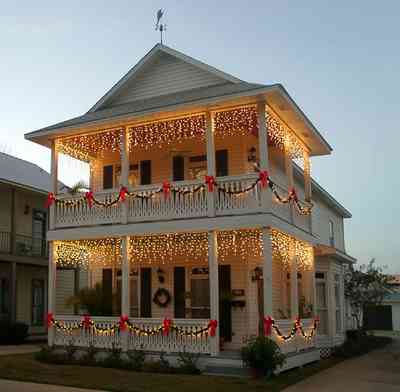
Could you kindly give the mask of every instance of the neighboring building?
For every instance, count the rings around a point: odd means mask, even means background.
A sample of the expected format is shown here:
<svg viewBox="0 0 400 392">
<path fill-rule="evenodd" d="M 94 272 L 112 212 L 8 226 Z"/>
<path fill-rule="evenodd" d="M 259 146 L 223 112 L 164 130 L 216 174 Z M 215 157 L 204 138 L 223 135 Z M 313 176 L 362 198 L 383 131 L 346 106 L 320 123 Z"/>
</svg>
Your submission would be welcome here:
<svg viewBox="0 0 400 392">
<path fill-rule="evenodd" d="M 51 148 L 53 184 L 57 180 L 58 154 L 65 154 L 91 164 L 90 193 L 75 196 L 55 194 L 55 201 L 50 209 L 50 230 L 48 234 L 50 253 L 49 309 L 62 326 L 72 328 L 75 344 L 88 345 L 88 333 L 80 330 L 77 321 L 82 319 L 64 302 L 77 286 L 101 284 L 110 302 L 109 314 L 93 320 L 99 329 L 90 332 L 98 345 L 106 348 L 117 342 L 124 349 L 142 348 L 151 351 L 189 351 L 210 354 L 218 361 L 220 349 L 238 351 L 248 337 L 261 332 L 264 317 L 272 316 L 281 334 L 290 336 L 287 341 L 283 341 L 274 327 L 272 335 L 289 355 L 287 367 L 303 364 L 319 358 L 319 348 L 328 349 L 343 342 L 347 325 L 342 276 L 346 267 L 355 260 L 346 254 L 343 221 L 351 214 L 310 178 L 310 157 L 331 154 L 330 146 L 281 85 L 264 85 L 247 83 L 159 43 L 84 115 L 28 134 L 27 139 Z M 57 324 L 49 335 L 49 344 L 65 344 L 72 338 Z M 85 269 L 88 275 L 64 272 L 61 296 L 55 266 Z M 131 324 L 129 336 L 115 332 L 121 314 L 129 316 Z M 301 318 L 308 340 L 299 333 L 290 337 L 297 316 Z M 170 319 L 178 329 L 162 336 L 160 327 L 165 319 Z M 317 339 L 313 337 L 314 318 L 317 314 L 321 320 Z M 301 159 L 304 171 L 292 163 Z M 216 336 L 210 336 L 217 324 Z"/>
<path fill-rule="evenodd" d="M 36 336 L 47 333 L 45 322 L 45 317 L 47 310 L 47 285 L 48 251 L 46 239 L 46 233 L 48 228 L 47 211 L 44 206 L 50 187 L 50 175 L 44 170 L 32 163 L 17 158 L 4 153 L 0 153 L 0 319 L 25 322 L 30 326 L 29 335 Z"/>
</svg>

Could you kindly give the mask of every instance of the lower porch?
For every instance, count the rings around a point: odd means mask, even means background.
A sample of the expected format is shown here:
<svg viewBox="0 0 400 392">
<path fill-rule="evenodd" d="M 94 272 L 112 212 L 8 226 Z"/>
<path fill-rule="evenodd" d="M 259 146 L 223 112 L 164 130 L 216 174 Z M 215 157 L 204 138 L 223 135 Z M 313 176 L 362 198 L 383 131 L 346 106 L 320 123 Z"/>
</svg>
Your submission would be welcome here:
<svg viewBox="0 0 400 392">
<path fill-rule="evenodd" d="M 264 318 L 270 317 L 274 320 L 271 337 L 276 340 L 288 357 L 297 356 L 317 359 L 315 347 L 316 324 L 314 316 L 315 291 L 313 254 L 311 245 L 276 230 L 267 228 L 260 230 L 241 230 L 205 233 L 175 233 L 136 237 L 56 242 L 52 244 L 51 264 L 58 267 L 49 284 L 53 287 L 54 309 L 48 343 L 62 346 L 73 344 L 77 346 L 109 349 L 120 347 L 123 351 L 138 350 L 169 353 L 190 352 L 240 363 L 238 353 L 249 338 L 264 333 Z M 84 304 L 80 298 L 85 293 L 100 296 L 101 307 Z"/>
</svg>

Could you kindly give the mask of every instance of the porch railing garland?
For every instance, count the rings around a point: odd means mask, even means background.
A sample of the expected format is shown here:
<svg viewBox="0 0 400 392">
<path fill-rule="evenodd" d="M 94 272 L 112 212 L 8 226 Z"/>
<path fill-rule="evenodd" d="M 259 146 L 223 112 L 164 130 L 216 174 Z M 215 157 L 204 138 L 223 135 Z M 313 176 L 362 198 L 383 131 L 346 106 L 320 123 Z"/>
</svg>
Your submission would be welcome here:
<svg viewBox="0 0 400 392">
<path fill-rule="evenodd" d="M 286 342 L 290 340 L 295 337 L 298 331 L 305 340 L 311 340 L 315 334 L 319 323 L 318 317 L 313 320 L 313 324 L 308 334 L 305 332 L 300 318 L 297 318 L 294 322 L 291 330 L 288 335 L 284 335 L 276 324 L 275 320 L 270 317 L 264 317 L 264 334 L 267 336 L 271 335 L 272 329 L 273 329 L 276 335 L 282 340 Z"/>
<path fill-rule="evenodd" d="M 276 186 L 266 170 L 259 172 L 258 178 L 249 186 L 241 190 L 230 190 L 220 186 L 213 176 L 206 176 L 204 183 L 190 190 L 171 186 L 168 181 L 164 181 L 160 188 L 149 193 L 145 194 L 139 191 L 130 192 L 125 186 L 121 187 L 119 193 L 114 197 L 107 201 L 102 201 L 96 198 L 92 191 L 87 192 L 78 199 L 70 200 L 60 199 L 53 193 L 49 193 L 44 206 L 48 209 L 53 203 L 62 204 L 66 206 L 74 206 L 84 202 L 88 203 L 89 207 L 96 205 L 105 208 L 111 207 L 120 202 L 125 201 L 126 197 L 134 198 L 147 199 L 153 198 L 157 195 L 163 193 L 165 198 L 179 194 L 182 195 L 194 194 L 203 191 L 207 186 L 208 192 L 214 192 L 214 189 L 220 193 L 237 197 L 245 194 L 251 191 L 259 184 L 264 188 L 268 186 L 275 197 L 276 201 L 282 204 L 293 203 L 296 207 L 297 211 L 302 215 L 310 215 L 313 207 L 312 203 L 305 204 L 299 200 L 295 188 L 291 188 L 286 196 L 281 195 L 278 191 Z"/>
<path fill-rule="evenodd" d="M 216 333 L 216 329 L 218 324 L 216 320 L 210 320 L 207 325 L 201 328 L 195 328 L 189 331 L 174 324 L 172 320 L 168 319 L 164 319 L 162 325 L 152 328 L 141 328 L 130 322 L 128 316 L 121 316 L 119 322 L 114 323 L 107 327 L 98 327 L 95 322 L 91 319 L 89 315 L 85 315 L 80 322 L 76 322 L 71 325 L 67 325 L 63 322 L 55 319 L 52 313 L 48 313 L 47 318 L 48 329 L 53 327 L 56 329 L 63 332 L 70 333 L 77 330 L 86 330 L 93 329 L 94 333 L 99 335 L 110 334 L 127 330 L 130 332 L 140 336 L 152 336 L 160 334 L 167 336 L 170 332 L 174 332 L 180 336 L 189 336 L 193 337 L 200 336 L 209 336 L 214 337 Z"/>
</svg>

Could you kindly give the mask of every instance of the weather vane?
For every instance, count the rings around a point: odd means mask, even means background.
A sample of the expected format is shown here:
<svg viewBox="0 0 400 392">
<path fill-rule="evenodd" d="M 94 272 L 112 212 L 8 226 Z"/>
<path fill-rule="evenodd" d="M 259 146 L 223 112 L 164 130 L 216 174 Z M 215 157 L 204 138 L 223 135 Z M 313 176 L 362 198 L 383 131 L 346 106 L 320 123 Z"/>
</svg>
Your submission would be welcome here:
<svg viewBox="0 0 400 392">
<path fill-rule="evenodd" d="M 163 34 L 165 30 L 166 32 L 166 27 L 167 27 L 165 23 L 160 23 L 160 21 L 164 14 L 164 10 L 160 9 L 157 12 L 156 17 L 157 19 L 155 28 L 156 32 L 157 30 L 160 31 L 160 41 L 162 45 L 163 43 Z"/>
</svg>

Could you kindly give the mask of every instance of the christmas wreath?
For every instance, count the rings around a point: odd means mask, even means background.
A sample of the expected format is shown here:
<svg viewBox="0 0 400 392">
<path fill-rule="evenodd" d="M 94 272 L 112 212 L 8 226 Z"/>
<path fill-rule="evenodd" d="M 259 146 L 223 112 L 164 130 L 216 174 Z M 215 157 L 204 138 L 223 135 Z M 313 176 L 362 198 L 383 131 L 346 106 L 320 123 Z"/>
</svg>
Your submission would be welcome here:
<svg viewBox="0 0 400 392">
<path fill-rule="evenodd" d="M 167 307 L 171 300 L 171 296 L 168 290 L 164 288 L 159 288 L 155 293 L 153 298 L 153 302 L 159 306 L 164 308 Z"/>
</svg>

